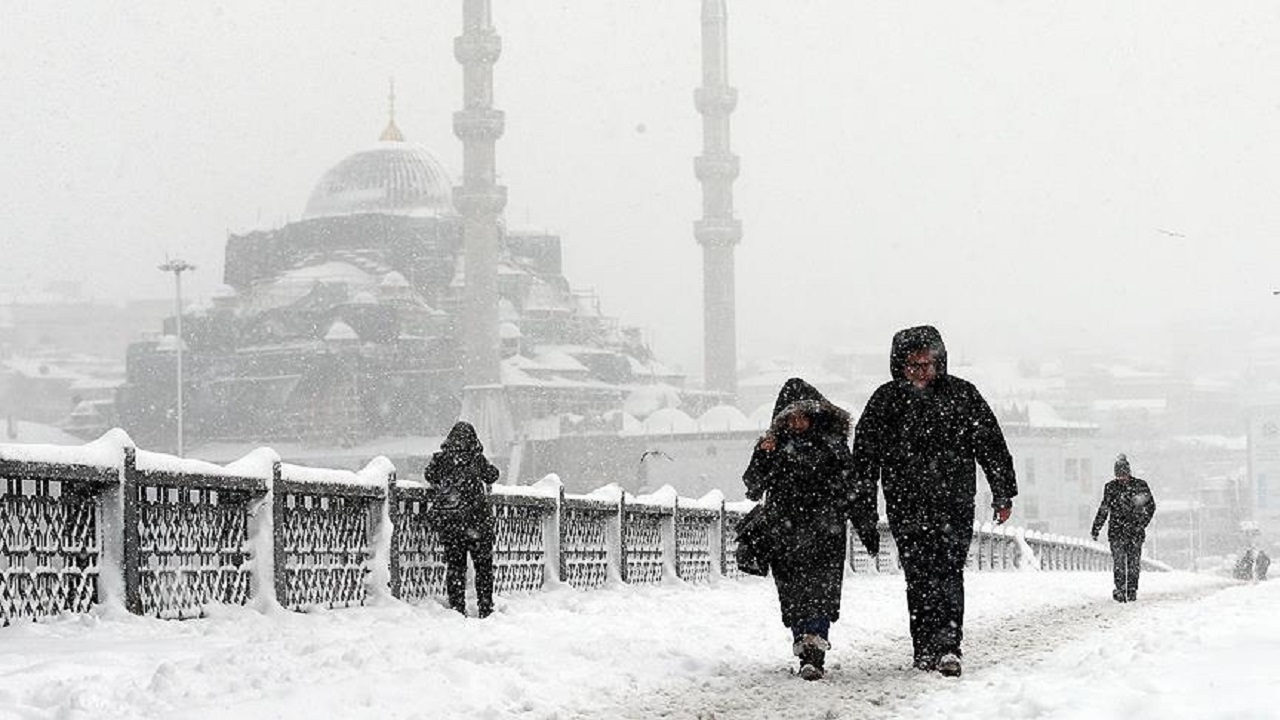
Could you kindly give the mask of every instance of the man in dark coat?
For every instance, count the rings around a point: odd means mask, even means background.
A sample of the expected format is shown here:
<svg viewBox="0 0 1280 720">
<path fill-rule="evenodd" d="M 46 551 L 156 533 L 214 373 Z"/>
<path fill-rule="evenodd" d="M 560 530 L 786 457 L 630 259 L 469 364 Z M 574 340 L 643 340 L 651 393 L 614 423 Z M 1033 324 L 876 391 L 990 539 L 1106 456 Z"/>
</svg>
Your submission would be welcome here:
<svg viewBox="0 0 1280 720">
<path fill-rule="evenodd" d="M 857 490 L 855 515 L 864 517 L 875 508 L 877 483 L 882 483 L 889 525 L 897 546 L 906 581 L 915 667 L 954 676 L 959 675 L 964 611 L 963 571 L 973 534 L 976 485 L 976 462 L 983 470 L 992 494 L 996 522 L 1007 521 L 1017 489 L 1013 461 L 995 415 L 974 385 L 947 372 L 947 352 L 940 333 L 930 325 L 901 330 L 893 338 L 890 363 L 892 380 L 880 386 L 869 400 L 856 426 L 853 454 Z"/>
<path fill-rule="evenodd" d="M 483 618 L 492 613 L 494 576 L 492 549 L 495 538 L 495 525 L 488 491 L 499 475 L 498 469 L 483 456 L 483 447 L 472 424 L 460 420 L 453 426 L 438 452 L 434 453 L 424 471 L 424 478 L 434 491 L 428 513 L 430 523 L 437 532 L 443 545 L 446 565 L 446 587 L 449 607 L 466 615 L 465 600 L 466 566 L 468 553 L 475 569 L 478 615 Z"/>
<path fill-rule="evenodd" d="M 1091 536 L 1095 541 L 1102 527 L 1109 519 L 1108 536 L 1113 562 L 1113 576 L 1114 582 L 1113 599 L 1118 602 L 1135 602 L 1140 572 L 1141 549 L 1145 539 L 1145 530 L 1156 510 L 1156 504 L 1149 486 L 1144 480 L 1131 476 L 1128 458 L 1121 453 L 1114 464 L 1115 478 L 1105 484 L 1103 498 L 1092 525 Z"/>
<path fill-rule="evenodd" d="M 764 498 L 767 522 L 776 552 L 769 560 L 778 593 L 782 623 L 792 631 L 794 653 L 801 659 L 800 675 L 809 681 L 823 677 L 830 624 L 839 619 L 849 501 L 851 494 L 848 438 L 851 420 L 847 412 L 829 402 L 819 391 L 800 378 L 788 379 L 776 399 L 771 427 L 758 441 L 743 477 L 747 498 L 758 501 Z M 879 547 L 867 546 L 873 554 Z"/>
</svg>

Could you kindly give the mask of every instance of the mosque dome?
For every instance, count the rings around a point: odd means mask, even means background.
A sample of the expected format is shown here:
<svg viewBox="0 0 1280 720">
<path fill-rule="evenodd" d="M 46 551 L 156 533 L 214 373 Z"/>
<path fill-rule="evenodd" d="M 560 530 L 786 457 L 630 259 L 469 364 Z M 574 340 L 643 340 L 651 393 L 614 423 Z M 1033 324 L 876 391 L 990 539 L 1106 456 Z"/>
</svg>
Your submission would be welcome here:
<svg viewBox="0 0 1280 720">
<path fill-rule="evenodd" d="M 348 156 L 324 174 L 310 195 L 303 217 L 307 219 L 365 213 L 431 216 L 455 214 L 451 203 L 452 183 L 442 163 L 423 146 L 403 141 L 398 131 L 390 132 L 392 125 L 375 146 Z"/>
</svg>

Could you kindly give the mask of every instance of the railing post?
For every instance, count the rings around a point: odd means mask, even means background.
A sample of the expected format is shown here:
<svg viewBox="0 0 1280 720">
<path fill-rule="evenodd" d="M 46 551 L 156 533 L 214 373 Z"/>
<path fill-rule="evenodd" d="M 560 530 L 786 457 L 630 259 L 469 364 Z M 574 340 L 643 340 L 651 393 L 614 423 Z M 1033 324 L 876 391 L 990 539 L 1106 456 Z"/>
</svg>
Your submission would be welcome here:
<svg viewBox="0 0 1280 720">
<path fill-rule="evenodd" d="M 876 572 L 881 573 L 885 572 L 892 573 L 896 571 L 900 561 L 896 544 L 893 540 L 892 534 L 886 526 L 883 530 L 878 522 L 876 532 L 880 535 L 880 553 L 877 554 L 873 565 Z"/>
<path fill-rule="evenodd" d="M 544 572 L 543 586 L 558 585 L 566 576 L 566 571 L 562 549 L 563 535 L 562 511 L 565 494 L 563 485 L 559 485 L 553 511 L 543 519 Z"/>
<path fill-rule="evenodd" d="M 724 577 L 727 573 L 727 561 L 725 537 L 726 519 L 725 501 L 722 496 L 719 506 L 717 518 L 714 528 L 712 556 L 718 558 L 718 573 L 719 577 Z"/>
<path fill-rule="evenodd" d="M 401 560 L 400 545 L 401 537 L 400 507 L 397 472 L 393 469 L 389 473 L 388 477 L 386 497 L 387 517 L 390 524 L 390 549 L 388 561 L 389 579 L 389 590 L 392 597 L 400 599 L 402 593 Z"/>
<path fill-rule="evenodd" d="M 96 505 L 97 535 L 100 550 L 96 592 L 97 603 L 116 608 L 124 608 L 122 504 L 121 498 L 123 482 L 124 452 L 122 452 L 120 465 L 116 469 L 116 482 L 103 487 L 95 498 Z M 0 616 L 0 625 L 4 624 L 4 618 Z"/>
<path fill-rule="evenodd" d="M 277 602 L 283 607 L 289 607 L 290 599 L 288 595 L 287 572 L 286 564 L 287 510 L 286 493 L 282 492 L 283 488 L 281 461 L 273 461 L 272 472 L 271 509 L 273 521 L 273 535 L 272 542 L 273 552 L 274 584 Z"/>
<path fill-rule="evenodd" d="M 679 512 L 679 497 L 677 496 L 673 502 L 670 514 L 661 514 L 661 542 L 663 550 L 663 577 L 667 578 L 669 573 L 671 577 L 683 579 L 680 575 L 679 560 L 678 535 L 676 531 L 677 521 L 676 517 Z"/>
<path fill-rule="evenodd" d="M 619 567 L 619 576 L 624 583 L 629 581 L 628 574 L 626 526 L 626 491 L 620 491 L 618 507 L 619 555 L 618 559 Z"/>
<path fill-rule="evenodd" d="M 136 615 L 143 613 L 140 592 L 140 566 L 139 499 L 138 473 L 136 467 L 136 450 L 130 446 L 124 449 L 124 474 L 121 487 L 122 499 L 122 572 L 124 587 L 125 608 L 129 612 Z"/>
</svg>

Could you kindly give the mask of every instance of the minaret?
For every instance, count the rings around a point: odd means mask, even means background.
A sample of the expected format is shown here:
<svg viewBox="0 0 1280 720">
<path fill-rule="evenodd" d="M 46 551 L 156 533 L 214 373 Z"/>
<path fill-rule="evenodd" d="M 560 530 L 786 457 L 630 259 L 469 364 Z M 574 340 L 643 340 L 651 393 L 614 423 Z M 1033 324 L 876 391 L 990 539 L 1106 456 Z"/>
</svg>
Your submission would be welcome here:
<svg viewBox="0 0 1280 720">
<path fill-rule="evenodd" d="M 695 159 L 695 175 L 702 185 L 703 217 L 695 223 L 695 238 L 703 246 L 704 281 L 704 387 L 722 395 L 725 402 L 732 404 L 736 398 L 737 383 L 734 248 L 742 236 L 741 222 L 733 217 L 732 183 L 739 173 L 739 159 L 730 150 L 730 116 L 736 105 L 737 91 L 728 85 L 726 0 L 702 0 L 702 86 L 695 91 L 695 104 L 703 119 L 703 154 Z"/>
<path fill-rule="evenodd" d="M 504 113 L 493 108 L 493 66 L 501 54 L 501 41 L 492 24 L 491 0 L 463 0 L 463 34 L 455 39 L 454 55 L 463 68 L 463 109 L 453 115 L 454 134 L 463 142 L 463 184 L 454 188 L 453 201 L 464 220 L 464 267 L 465 289 L 463 314 L 462 365 L 464 376 L 462 418 L 473 423 L 490 456 L 507 457 L 514 434 L 511 415 L 501 381 L 498 329 L 498 250 L 501 237 L 500 217 L 506 204 L 506 188 L 496 184 L 495 143 L 504 130 Z"/>
<path fill-rule="evenodd" d="M 390 78 L 389 83 L 388 108 L 389 114 L 389 121 L 388 125 L 384 130 L 379 139 L 381 142 L 404 142 L 405 139 L 395 122 L 395 89 L 394 78 Z"/>
</svg>

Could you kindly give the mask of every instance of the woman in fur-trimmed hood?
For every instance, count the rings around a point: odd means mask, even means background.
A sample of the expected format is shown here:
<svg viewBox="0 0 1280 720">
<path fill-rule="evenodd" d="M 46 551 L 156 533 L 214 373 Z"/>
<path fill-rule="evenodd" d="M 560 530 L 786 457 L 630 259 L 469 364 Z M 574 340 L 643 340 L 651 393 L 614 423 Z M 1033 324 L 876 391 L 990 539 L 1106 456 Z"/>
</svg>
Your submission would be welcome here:
<svg viewBox="0 0 1280 720">
<path fill-rule="evenodd" d="M 793 632 L 793 650 L 800 658 L 802 676 L 813 681 L 821 677 L 830 624 L 839 618 L 849 499 L 852 495 L 849 440 L 851 421 L 849 414 L 826 399 L 817 389 L 800 378 L 788 379 L 778 394 L 770 429 L 759 439 L 743 478 L 748 499 L 764 500 L 770 533 L 778 550 L 769 562 L 777 588 L 782 622 Z M 867 547 L 873 554 L 878 548 Z"/>
</svg>

